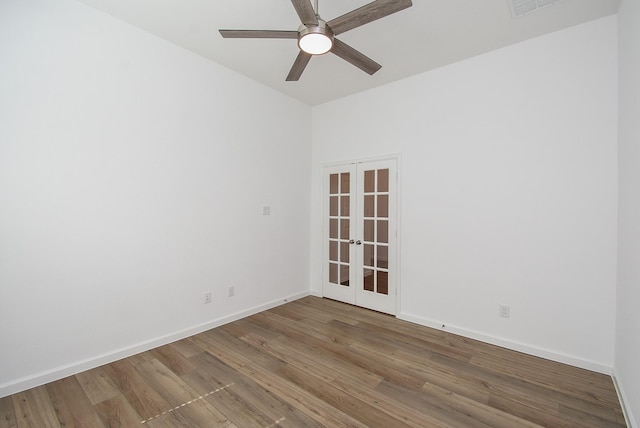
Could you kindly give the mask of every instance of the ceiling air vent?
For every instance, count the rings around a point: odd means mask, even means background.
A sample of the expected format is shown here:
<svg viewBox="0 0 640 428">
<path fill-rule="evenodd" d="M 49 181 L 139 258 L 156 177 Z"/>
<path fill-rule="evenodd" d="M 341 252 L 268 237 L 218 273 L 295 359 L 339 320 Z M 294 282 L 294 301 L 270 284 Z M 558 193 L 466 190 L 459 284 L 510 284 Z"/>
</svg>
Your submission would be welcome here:
<svg viewBox="0 0 640 428">
<path fill-rule="evenodd" d="M 514 17 L 517 17 L 525 15 L 538 9 L 553 5 L 555 3 L 560 0 L 508 0 L 509 5 L 511 12 Z"/>
</svg>

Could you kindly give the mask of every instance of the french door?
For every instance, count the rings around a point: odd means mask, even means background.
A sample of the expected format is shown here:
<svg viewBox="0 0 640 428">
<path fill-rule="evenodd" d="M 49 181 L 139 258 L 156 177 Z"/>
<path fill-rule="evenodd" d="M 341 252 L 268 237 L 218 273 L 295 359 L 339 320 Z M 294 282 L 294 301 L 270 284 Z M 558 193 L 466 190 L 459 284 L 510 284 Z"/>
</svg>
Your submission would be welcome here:
<svg viewBox="0 0 640 428">
<path fill-rule="evenodd" d="M 395 315 L 396 311 L 396 210 L 397 168 L 395 159 L 390 159 L 326 167 L 324 173 L 323 282 L 323 296 L 344 302 Z"/>
</svg>

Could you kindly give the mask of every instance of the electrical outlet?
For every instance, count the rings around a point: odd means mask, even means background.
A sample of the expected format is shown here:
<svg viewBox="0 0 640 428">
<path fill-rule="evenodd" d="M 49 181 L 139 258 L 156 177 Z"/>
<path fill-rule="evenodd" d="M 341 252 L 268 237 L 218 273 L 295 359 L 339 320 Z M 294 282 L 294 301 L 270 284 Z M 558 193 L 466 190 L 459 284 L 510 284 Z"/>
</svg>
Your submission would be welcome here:
<svg viewBox="0 0 640 428">
<path fill-rule="evenodd" d="M 499 316 L 505 318 L 510 318 L 510 307 L 506 305 L 499 305 Z"/>
<path fill-rule="evenodd" d="M 235 294 L 235 288 L 234 286 L 230 286 L 228 287 L 228 291 L 227 293 L 228 297 L 233 297 Z"/>
<path fill-rule="evenodd" d="M 210 291 L 208 292 L 206 292 L 203 297 L 204 297 L 204 304 L 208 304 L 211 303 L 212 299 L 212 296 Z"/>
</svg>

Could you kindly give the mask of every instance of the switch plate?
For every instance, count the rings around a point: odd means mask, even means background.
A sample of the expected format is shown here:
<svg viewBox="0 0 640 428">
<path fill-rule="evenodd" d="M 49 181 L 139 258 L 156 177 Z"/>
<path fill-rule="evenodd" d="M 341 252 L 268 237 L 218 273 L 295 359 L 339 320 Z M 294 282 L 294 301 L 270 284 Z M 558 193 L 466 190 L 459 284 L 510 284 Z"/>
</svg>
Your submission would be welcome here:
<svg viewBox="0 0 640 428">
<path fill-rule="evenodd" d="M 228 297 L 233 297 L 235 294 L 235 287 L 233 286 L 229 286 L 228 289 L 228 294 L 227 292 Z"/>
<path fill-rule="evenodd" d="M 262 211 L 261 211 L 263 216 L 269 216 L 271 213 L 271 209 L 269 205 L 263 205 L 262 207 Z"/>
<path fill-rule="evenodd" d="M 210 291 L 208 292 L 206 292 L 203 297 L 204 304 L 208 304 L 211 303 L 212 299 L 212 296 Z"/>
</svg>

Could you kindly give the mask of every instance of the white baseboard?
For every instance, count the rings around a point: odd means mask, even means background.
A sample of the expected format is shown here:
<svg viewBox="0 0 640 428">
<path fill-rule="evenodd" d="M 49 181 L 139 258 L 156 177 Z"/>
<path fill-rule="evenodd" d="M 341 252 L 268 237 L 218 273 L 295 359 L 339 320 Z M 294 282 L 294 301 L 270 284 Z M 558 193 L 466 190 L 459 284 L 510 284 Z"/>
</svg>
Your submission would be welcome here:
<svg viewBox="0 0 640 428">
<path fill-rule="evenodd" d="M 307 296 L 310 292 L 306 291 L 282 298 L 235 313 L 198 325 L 159 337 L 131 346 L 119 349 L 94 357 L 14 380 L 0 385 L 0 398 L 10 395 L 82 372 L 161 346 L 168 344 L 223 325 Z"/>
<path fill-rule="evenodd" d="M 620 402 L 627 426 L 630 428 L 637 428 L 638 426 L 634 418 L 632 413 L 628 409 L 630 408 L 628 402 L 623 386 L 619 383 L 616 369 L 614 367 L 612 376 L 615 388 Z"/>
<path fill-rule="evenodd" d="M 535 356 L 562 363 L 581 368 L 608 375 L 612 375 L 612 367 L 599 363 L 548 350 L 517 342 L 454 326 L 446 325 L 443 329 L 443 323 L 404 313 L 397 314 L 397 318 L 417 324 L 448 332 L 487 343 Z"/>
</svg>

